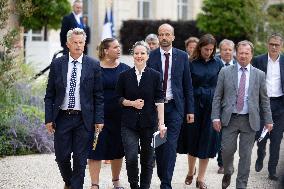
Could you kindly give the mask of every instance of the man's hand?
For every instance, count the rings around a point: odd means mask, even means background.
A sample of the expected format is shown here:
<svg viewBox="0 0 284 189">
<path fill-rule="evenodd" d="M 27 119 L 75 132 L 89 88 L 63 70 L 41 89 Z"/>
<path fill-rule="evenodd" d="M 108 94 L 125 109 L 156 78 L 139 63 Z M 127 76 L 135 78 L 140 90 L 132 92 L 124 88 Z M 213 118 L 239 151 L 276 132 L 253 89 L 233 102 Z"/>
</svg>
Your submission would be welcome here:
<svg viewBox="0 0 284 189">
<path fill-rule="evenodd" d="M 104 124 L 95 124 L 95 132 L 96 132 L 100 133 L 102 130 L 104 126 Z"/>
<path fill-rule="evenodd" d="M 268 131 L 269 133 L 273 128 L 273 124 L 266 124 L 265 127 Z"/>
<path fill-rule="evenodd" d="M 49 134 L 53 134 L 55 131 L 55 129 L 53 127 L 53 123 L 51 122 L 47 123 L 45 124 L 47 125 L 45 125 Z"/>
<path fill-rule="evenodd" d="M 213 121 L 213 128 L 218 132 L 222 131 L 221 130 L 221 126 L 222 128 L 221 123 L 221 121 Z"/>
<path fill-rule="evenodd" d="M 187 123 L 194 123 L 194 114 L 187 114 L 186 117 Z"/>
<path fill-rule="evenodd" d="M 133 100 L 133 105 L 131 105 L 137 109 L 142 109 L 144 105 L 144 100 L 142 99 L 138 99 L 134 101 Z"/>
<path fill-rule="evenodd" d="M 160 124 L 158 128 L 160 132 L 160 137 L 163 138 L 164 137 L 167 130 L 167 127 L 165 127 L 165 124 Z"/>
</svg>

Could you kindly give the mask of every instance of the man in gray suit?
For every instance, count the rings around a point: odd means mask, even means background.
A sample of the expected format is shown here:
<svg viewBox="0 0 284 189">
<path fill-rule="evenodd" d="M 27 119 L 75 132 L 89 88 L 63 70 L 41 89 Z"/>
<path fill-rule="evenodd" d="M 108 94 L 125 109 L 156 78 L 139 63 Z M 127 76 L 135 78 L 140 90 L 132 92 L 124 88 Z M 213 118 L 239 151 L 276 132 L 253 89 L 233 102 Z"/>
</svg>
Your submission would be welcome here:
<svg viewBox="0 0 284 189">
<path fill-rule="evenodd" d="M 232 175 L 234 171 L 233 164 L 234 154 L 237 149 L 237 138 L 240 133 L 239 146 L 239 154 L 240 158 L 238 168 L 238 173 L 236 183 L 236 188 L 246 188 L 250 171 L 251 157 L 252 150 L 254 143 L 255 133 L 260 129 L 260 117 L 259 112 L 263 112 L 264 122 L 266 128 L 270 131 L 272 128 L 272 119 L 269 100 L 267 94 L 265 78 L 265 73 L 257 69 L 250 65 L 253 55 L 253 46 L 251 42 L 247 41 L 240 41 L 236 47 L 236 57 L 238 63 L 224 68 L 220 71 L 212 105 L 212 113 L 211 117 L 213 121 L 213 126 L 215 130 L 220 131 L 222 127 L 222 154 L 224 169 L 224 176 L 222 180 L 222 189 L 227 188 L 230 184 Z"/>
</svg>

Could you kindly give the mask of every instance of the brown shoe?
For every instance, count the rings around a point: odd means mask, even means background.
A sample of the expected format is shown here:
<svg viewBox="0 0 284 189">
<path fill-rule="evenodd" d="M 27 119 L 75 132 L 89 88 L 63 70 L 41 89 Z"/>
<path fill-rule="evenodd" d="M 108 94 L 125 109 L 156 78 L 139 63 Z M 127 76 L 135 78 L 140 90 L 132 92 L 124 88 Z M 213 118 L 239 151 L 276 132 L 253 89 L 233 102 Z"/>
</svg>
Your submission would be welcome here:
<svg viewBox="0 0 284 189">
<path fill-rule="evenodd" d="M 200 181 L 197 180 L 196 183 L 196 188 L 203 189 L 207 189 L 207 186 L 204 182 Z"/>
<path fill-rule="evenodd" d="M 71 186 L 69 186 L 65 185 L 64 188 L 65 189 L 71 189 Z"/>
<path fill-rule="evenodd" d="M 220 166 L 217 172 L 219 174 L 224 174 L 224 167 L 222 166 Z"/>
<path fill-rule="evenodd" d="M 185 179 L 185 183 L 186 185 L 190 185 L 192 183 L 193 179 L 193 175 L 191 176 L 187 175 Z"/>
<path fill-rule="evenodd" d="M 231 180 L 231 174 L 226 174 L 223 176 L 222 183 L 222 189 L 226 189 L 230 184 Z"/>
</svg>

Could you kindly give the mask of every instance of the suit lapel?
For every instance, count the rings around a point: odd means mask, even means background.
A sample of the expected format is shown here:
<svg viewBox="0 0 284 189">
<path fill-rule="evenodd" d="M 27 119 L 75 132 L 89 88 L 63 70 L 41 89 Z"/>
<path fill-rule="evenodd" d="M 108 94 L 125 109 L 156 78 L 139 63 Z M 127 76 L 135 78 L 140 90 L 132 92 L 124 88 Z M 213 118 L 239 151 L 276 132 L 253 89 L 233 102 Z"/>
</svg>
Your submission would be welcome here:
<svg viewBox="0 0 284 189">
<path fill-rule="evenodd" d="M 283 94 L 284 92 L 284 56 L 282 55 L 280 55 L 279 63 L 280 65 L 280 75 L 282 87 Z"/>
<path fill-rule="evenodd" d="M 82 59 L 82 68 L 81 73 L 80 84 L 83 84 L 83 82 L 85 78 L 87 75 L 90 65 L 90 64 L 87 60 L 85 56 L 85 54 Z"/>
<path fill-rule="evenodd" d="M 267 72 L 268 58 L 268 54 L 266 54 L 262 60 L 263 71 L 264 71 L 266 75 Z"/>
<path fill-rule="evenodd" d="M 250 65 L 250 68 L 249 81 L 248 96 L 251 96 L 252 90 L 254 87 L 253 87 L 255 84 L 255 76 L 256 78 L 255 68 L 254 67 Z"/>
<path fill-rule="evenodd" d="M 66 54 L 64 58 L 61 67 L 62 65 L 62 78 L 64 86 L 66 89 L 67 83 L 67 74 L 68 70 L 69 56 L 67 55 Z"/>
<path fill-rule="evenodd" d="M 238 66 L 237 65 L 239 64 L 234 64 L 233 66 L 232 81 L 234 81 L 234 87 L 237 92 L 238 90 Z"/>
<path fill-rule="evenodd" d="M 177 53 L 175 48 L 173 48 L 172 51 L 172 62 L 171 75 L 172 79 L 173 78 L 175 71 L 175 69 L 177 61 Z"/>
<path fill-rule="evenodd" d="M 138 87 L 139 89 L 144 88 L 144 86 L 148 83 L 147 78 L 149 77 L 145 76 L 148 74 L 148 67 L 146 67 L 144 71 L 144 73 L 142 73 L 142 76 Z M 138 86 L 138 81 L 137 84 Z"/>
<path fill-rule="evenodd" d="M 137 77 L 135 71 L 135 67 L 133 67 L 130 73 L 130 79 L 129 77 L 130 82 L 132 79 L 134 81 L 134 85 L 136 88 L 137 89 L 138 88 L 138 84 Z"/>
<path fill-rule="evenodd" d="M 157 60 L 158 65 L 158 69 L 160 73 L 163 73 L 162 68 L 162 64 L 161 57 L 160 48 L 158 48 L 155 54 L 155 56 L 154 60 Z"/>
</svg>

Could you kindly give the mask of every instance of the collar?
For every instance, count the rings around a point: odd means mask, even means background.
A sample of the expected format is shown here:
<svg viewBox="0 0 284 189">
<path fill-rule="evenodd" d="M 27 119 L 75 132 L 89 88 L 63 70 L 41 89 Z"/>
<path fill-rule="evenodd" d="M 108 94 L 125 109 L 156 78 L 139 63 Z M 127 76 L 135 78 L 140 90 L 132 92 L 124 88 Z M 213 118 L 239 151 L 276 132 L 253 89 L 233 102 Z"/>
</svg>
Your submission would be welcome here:
<svg viewBox="0 0 284 189">
<path fill-rule="evenodd" d="M 82 58 L 83 60 L 83 52 L 81 55 L 76 61 L 82 64 L 83 63 Z M 70 52 L 69 53 L 69 62 L 72 62 L 74 59 L 75 61 L 75 59 L 71 57 Z"/>
<path fill-rule="evenodd" d="M 250 71 L 250 64 L 249 64 L 244 68 L 246 68 L 249 73 Z M 238 63 L 237 62 L 238 72 L 242 66 Z"/>
<path fill-rule="evenodd" d="M 134 65 L 136 75 L 140 75 L 144 72 L 145 72 L 146 65 L 142 68 L 141 73 L 139 71 L 137 67 L 135 66 Z"/>
<path fill-rule="evenodd" d="M 279 54 L 277 58 L 276 61 L 273 61 L 270 57 L 268 52 L 268 63 L 269 61 L 274 62 L 279 62 L 280 56 Z"/>
<path fill-rule="evenodd" d="M 161 55 L 164 55 L 165 53 L 169 53 L 171 57 L 172 53 L 172 49 L 174 48 L 172 48 L 168 51 L 164 51 L 161 47 L 160 50 Z"/>
<path fill-rule="evenodd" d="M 233 65 L 233 60 L 232 58 L 229 62 L 229 65 Z M 226 64 L 226 63 L 222 58 L 221 60 L 224 65 Z"/>
<path fill-rule="evenodd" d="M 72 11 L 73 15 L 78 18 L 80 18 L 82 14 L 81 13 L 77 15 L 77 13 L 76 15 L 74 11 Z"/>
</svg>

